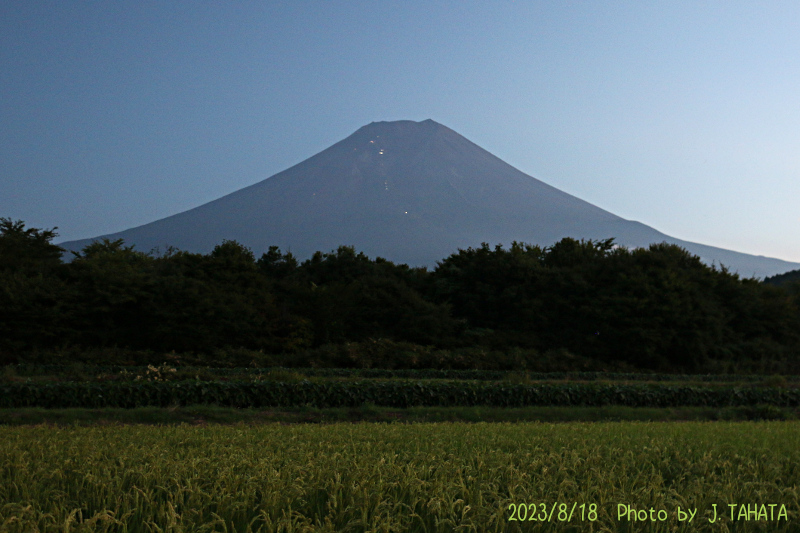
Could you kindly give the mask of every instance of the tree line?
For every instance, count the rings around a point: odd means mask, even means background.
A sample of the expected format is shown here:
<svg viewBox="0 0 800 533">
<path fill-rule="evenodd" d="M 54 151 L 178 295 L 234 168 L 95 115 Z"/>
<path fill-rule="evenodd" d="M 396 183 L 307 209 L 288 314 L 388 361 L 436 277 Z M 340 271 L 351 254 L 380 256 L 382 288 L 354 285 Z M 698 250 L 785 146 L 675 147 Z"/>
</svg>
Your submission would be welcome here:
<svg viewBox="0 0 800 533">
<path fill-rule="evenodd" d="M 777 285 L 744 279 L 722 267 L 708 266 L 680 247 L 663 243 L 633 250 L 615 245 L 612 239 L 588 242 L 566 238 L 546 248 L 513 242 L 510 247 L 482 245 L 453 253 L 430 270 L 369 257 L 346 245 L 302 261 L 274 246 L 259 257 L 236 241 L 223 241 L 206 255 L 171 249 L 161 253 L 143 253 L 119 240 L 94 242 L 65 262 L 64 250 L 53 244 L 56 229 L 26 228 L 24 222 L 1 218 L 0 223 L 0 363 L 23 363 L 50 352 L 120 349 L 139 352 L 211 354 L 223 359 L 232 349 L 282 355 L 282 361 L 309 361 L 307 353 L 350 346 L 388 346 L 404 357 L 383 355 L 377 366 L 437 366 L 445 363 L 431 355 L 435 351 L 525 354 L 509 364 L 524 366 L 540 355 L 558 353 L 597 362 L 664 371 L 705 371 L 726 363 L 726 368 L 762 366 L 789 372 L 800 372 L 800 282 Z M 427 354 L 425 361 L 413 361 L 414 353 Z M 462 365 L 482 365 L 474 356 Z"/>
</svg>

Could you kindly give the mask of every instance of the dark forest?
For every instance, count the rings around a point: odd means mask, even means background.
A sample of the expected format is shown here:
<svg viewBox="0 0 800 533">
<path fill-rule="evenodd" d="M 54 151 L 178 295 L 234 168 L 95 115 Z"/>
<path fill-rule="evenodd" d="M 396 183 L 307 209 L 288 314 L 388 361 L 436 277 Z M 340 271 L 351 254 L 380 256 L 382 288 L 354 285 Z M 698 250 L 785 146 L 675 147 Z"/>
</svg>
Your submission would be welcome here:
<svg viewBox="0 0 800 533">
<path fill-rule="evenodd" d="M 380 368 L 463 368 L 523 370 L 617 369 L 678 372 L 800 373 L 800 282 L 777 284 L 742 278 L 721 266 L 709 266 L 677 245 L 655 244 L 644 250 L 615 246 L 614 240 L 582 241 L 566 238 L 545 248 L 514 242 L 509 247 L 482 245 L 453 253 L 431 270 L 370 258 L 348 246 L 301 261 L 274 246 L 260 257 L 233 240 L 220 243 L 207 255 L 170 249 L 145 253 L 117 241 L 94 242 L 65 262 L 63 250 L 52 243 L 57 230 L 26 228 L 23 222 L 0 218 L 0 364 L 37 363 L 147 364 L 166 360 L 214 366 L 302 366 Z"/>
</svg>

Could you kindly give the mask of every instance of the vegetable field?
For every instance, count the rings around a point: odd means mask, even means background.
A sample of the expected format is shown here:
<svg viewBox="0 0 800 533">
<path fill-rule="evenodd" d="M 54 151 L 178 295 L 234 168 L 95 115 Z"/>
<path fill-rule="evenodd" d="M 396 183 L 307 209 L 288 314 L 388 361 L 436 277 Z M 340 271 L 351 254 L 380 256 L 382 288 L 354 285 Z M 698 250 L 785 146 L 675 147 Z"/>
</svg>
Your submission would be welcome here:
<svg viewBox="0 0 800 533">
<path fill-rule="evenodd" d="M 342 382 L 330 381 L 314 382 L 305 380 L 298 382 L 209 382 L 193 381 L 171 382 L 118 382 L 98 383 L 84 382 L 0 384 L 0 408 L 38 407 L 53 408 L 88 407 L 131 407 L 206 404 L 243 408 L 256 407 L 286 407 L 308 405 L 316 407 L 349 407 L 370 403 L 381 406 L 404 408 L 414 406 L 482 406 L 517 407 L 538 405 L 583 406 L 623 405 L 635 407 L 710 406 L 714 407 L 767 405 L 787 407 L 800 406 L 800 389 L 737 387 L 708 387 L 577 383 L 526 385 L 499 382 L 371 380 Z"/>
<path fill-rule="evenodd" d="M 413 532 L 490 531 L 754 531 L 792 532 L 800 530 L 800 423 L 715 423 L 425 424 L 363 424 L 176 427 L 124 426 L 0 428 L 0 530 L 10 532 L 141 531 L 226 531 L 230 532 L 383 531 Z"/>
</svg>

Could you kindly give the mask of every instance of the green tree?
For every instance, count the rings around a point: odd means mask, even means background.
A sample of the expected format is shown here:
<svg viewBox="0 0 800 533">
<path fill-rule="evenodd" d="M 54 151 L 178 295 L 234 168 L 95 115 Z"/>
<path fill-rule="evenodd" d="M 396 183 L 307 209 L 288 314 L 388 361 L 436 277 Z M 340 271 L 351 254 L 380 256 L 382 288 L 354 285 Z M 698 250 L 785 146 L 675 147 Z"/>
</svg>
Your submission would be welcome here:
<svg viewBox="0 0 800 533">
<path fill-rule="evenodd" d="M 65 285 L 58 274 L 63 266 L 61 256 L 64 250 L 50 242 L 57 236 L 55 229 L 49 230 L 26 228 L 24 222 L 0 217 L 0 363 L 20 362 L 23 352 L 51 347 L 64 336 L 64 315 L 67 310 L 64 304 Z"/>
<path fill-rule="evenodd" d="M 53 244 L 52 240 L 58 235 L 55 231 L 57 227 L 49 230 L 34 228 L 26 228 L 23 221 L 14 221 L 8 218 L 0 218 L 0 271 L 11 271 L 29 273 L 36 273 L 53 270 L 62 264 L 61 257 L 65 250 Z"/>
<path fill-rule="evenodd" d="M 114 240 L 104 239 L 85 246 L 81 252 L 73 252 L 74 258 L 67 268 L 67 280 L 69 284 L 70 321 L 75 334 L 74 342 L 84 346 L 114 346 L 143 348 L 147 346 L 151 330 L 155 323 L 153 311 L 156 295 L 153 268 L 155 259 L 146 253 L 135 251 L 133 246 L 125 246 L 122 239 Z"/>
</svg>

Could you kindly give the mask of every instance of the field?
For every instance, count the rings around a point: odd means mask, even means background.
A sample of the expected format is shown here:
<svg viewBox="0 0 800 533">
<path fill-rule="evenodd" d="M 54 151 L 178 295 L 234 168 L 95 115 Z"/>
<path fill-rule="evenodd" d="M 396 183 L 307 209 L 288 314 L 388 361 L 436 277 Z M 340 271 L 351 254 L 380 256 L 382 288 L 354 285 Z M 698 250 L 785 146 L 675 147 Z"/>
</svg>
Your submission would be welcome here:
<svg viewBox="0 0 800 533">
<path fill-rule="evenodd" d="M 11 532 L 138 531 L 284 531 L 399 531 L 419 532 L 481 531 L 800 531 L 800 422 L 649 423 L 633 422 L 487 424 L 483 423 L 262 425 L 31 427 L 0 427 L 0 529 Z"/>
</svg>

